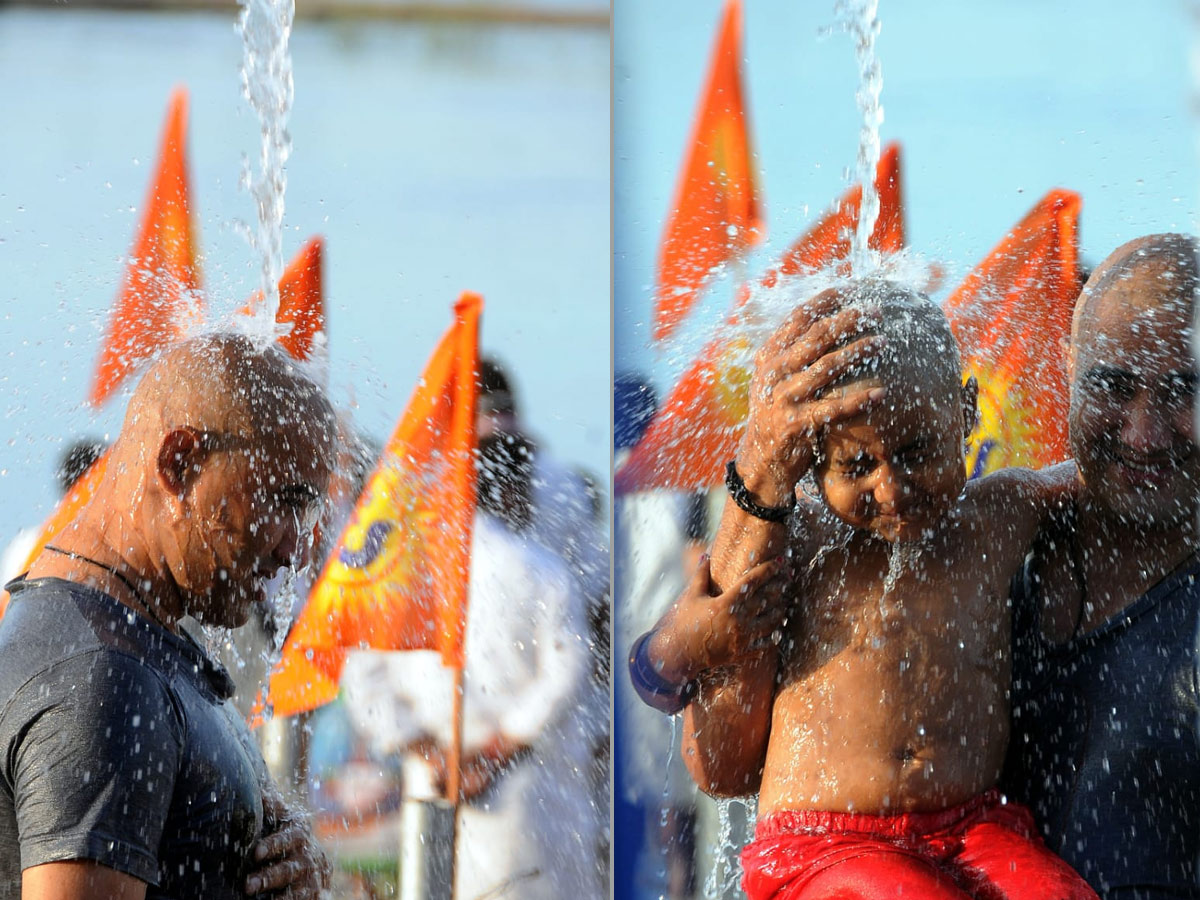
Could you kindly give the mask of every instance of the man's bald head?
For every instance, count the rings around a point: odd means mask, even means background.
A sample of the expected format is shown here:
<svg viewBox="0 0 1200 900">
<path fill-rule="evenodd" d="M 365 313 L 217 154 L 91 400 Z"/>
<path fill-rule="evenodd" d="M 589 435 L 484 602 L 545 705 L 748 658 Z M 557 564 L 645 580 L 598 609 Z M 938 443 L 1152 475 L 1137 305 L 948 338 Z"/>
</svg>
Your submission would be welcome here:
<svg viewBox="0 0 1200 900">
<path fill-rule="evenodd" d="M 1133 306 L 1140 310 L 1171 308 L 1190 309 L 1200 280 L 1199 245 L 1193 237 L 1175 233 L 1165 233 L 1141 237 L 1128 242 L 1117 248 L 1095 269 L 1085 285 L 1075 306 L 1072 324 L 1072 343 L 1077 344 L 1081 338 L 1081 332 L 1091 330 L 1102 308 L 1116 305 Z"/>
<path fill-rule="evenodd" d="M 185 427 L 208 433 L 236 435 L 241 438 L 301 429 L 318 445 L 331 446 L 335 425 L 334 415 L 323 390 L 303 373 L 297 364 L 274 343 L 262 349 L 245 336 L 218 333 L 189 340 L 167 350 L 145 373 L 131 398 L 118 444 L 144 441 L 146 437 Z"/>
<path fill-rule="evenodd" d="M 104 499 L 109 508 L 125 509 L 151 566 L 168 575 L 181 597 L 178 610 L 218 624 L 235 625 L 245 620 L 251 602 L 263 596 L 263 585 L 280 567 L 301 565 L 312 542 L 312 528 L 327 489 L 334 457 L 335 417 L 323 391 L 278 346 L 259 347 L 247 337 L 223 334 L 195 338 L 168 349 L 145 374 L 135 390 L 108 469 L 111 476 Z"/>
<path fill-rule="evenodd" d="M 1119 247 L 1093 272 L 1076 304 L 1068 366 L 1070 381 L 1069 437 L 1088 503 L 1125 527 L 1171 529 L 1191 521 L 1200 480 L 1200 455 L 1195 442 L 1194 401 L 1196 370 L 1192 345 L 1194 293 L 1200 284 L 1196 239 L 1180 234 L 1159 234 L 1138 238 Z"/>
</svg>

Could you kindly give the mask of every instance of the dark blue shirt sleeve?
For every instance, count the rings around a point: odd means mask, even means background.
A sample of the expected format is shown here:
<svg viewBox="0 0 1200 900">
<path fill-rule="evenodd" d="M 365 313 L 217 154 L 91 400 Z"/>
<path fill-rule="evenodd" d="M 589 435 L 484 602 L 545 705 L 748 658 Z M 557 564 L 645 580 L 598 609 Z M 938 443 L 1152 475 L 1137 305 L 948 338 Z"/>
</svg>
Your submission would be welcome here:
<svg viewBox="0 0 1200 900">
<path fill-rule="evenodd" d="M 21 688 L 5 708 L 0 720 L 0 738 L 5 755 L 4 775 L 14 799 L 22 869 L 49 862 L 84 859 L 95 861 L 151 884 L 158 884 L 158 850 L 181 758 L 183 726 L 177 706 L 165 683 L 152 670 L 122 653 L 97 650 L 62 661 Z"/>
</svg>

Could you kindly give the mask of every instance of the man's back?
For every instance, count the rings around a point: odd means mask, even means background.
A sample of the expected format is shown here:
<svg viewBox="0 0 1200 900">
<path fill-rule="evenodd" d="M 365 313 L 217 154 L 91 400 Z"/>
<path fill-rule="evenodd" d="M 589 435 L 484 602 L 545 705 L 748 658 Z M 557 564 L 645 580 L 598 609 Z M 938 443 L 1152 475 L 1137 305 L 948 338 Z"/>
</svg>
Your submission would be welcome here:
<svg viewBox="0 0 1200 900">
<path fill-rule="evenodd" d="M 149 883 L 147 897 L 241 898 L 248 851 L 263 827 L 261 758 L 228 700 L 232 685 L 223 669 L 213 665 L 195 643 L 150 623 L 104 593 L 54 578 L 12 583 L 13 600 L 0 626 L 0 722 L 0 897 L 20 897 L 22 868 L 65 859 L 90 859 Z"/>
</svg>

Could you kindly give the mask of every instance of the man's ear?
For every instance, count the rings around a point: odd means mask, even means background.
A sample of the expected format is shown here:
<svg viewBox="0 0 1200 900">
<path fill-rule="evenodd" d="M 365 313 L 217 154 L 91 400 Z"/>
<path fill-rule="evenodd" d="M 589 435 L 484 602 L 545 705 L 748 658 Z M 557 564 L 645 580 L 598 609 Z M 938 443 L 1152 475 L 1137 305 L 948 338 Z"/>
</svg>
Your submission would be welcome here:
<svg viewBox="0 0 1200 900">
<path fill-rule="evenodd" d="M 205 452 L 200 434 L 194 429 L 187 426 L 173 429 L 164 437 L 160 445 L 156 468 L 159 479 L 171 496 L 182 497 L 193 480 L 198 470 L 198 465 Z"/>
<path fill-rule="evenodd" d="M 978 382 L 975 376 L 970 376 L 961 386 L 961 398 L 964 420 L 964 437 L 968 439 L 978 424 L 980 416 L 978 404 Z"/>
<path fill-rule="evenodd" d="M 1071 342 L 1069 336 L 1065 335 L 1059 338 L 1058 342 L 1060 351 L 1065 364 L 1066 373 L 1068 386 L 1074 384 L 1074 372 L 1075 362 L 1073 354 L 1071 351 Z"/>
</svg>

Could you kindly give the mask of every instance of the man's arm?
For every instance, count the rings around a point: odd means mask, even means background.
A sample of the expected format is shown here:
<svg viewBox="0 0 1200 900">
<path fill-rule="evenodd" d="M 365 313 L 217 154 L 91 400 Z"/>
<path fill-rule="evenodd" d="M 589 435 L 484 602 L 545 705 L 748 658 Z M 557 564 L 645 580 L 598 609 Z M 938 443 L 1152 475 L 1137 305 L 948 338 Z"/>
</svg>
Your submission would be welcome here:
<svg viewBox="0 0 1200 900">
<path fill-rule="evenodd" d="M 174 786 L 183 741 L 171 699 L 163 682 L 148 668 L 124 654 L 97 652 L 70 658 L 30 682 L 11 699 L 0 722 L 0 746 L 6 767 L 5 778 L 12 786 L 21 841 L 23 897 L 141 897 L 158 873 L 157 853 Z M 87 823 L 85 832 L 73 823 Z"/>
<path fill-rule="evenodd" d="M 1078 469 L 1072 460 L 1039 470 L 1018 467 L 1004 468 L 968 484 L 969 495 L 978 503 L 985 519 L 992 528 L 996 541 L 1012 543 L 1015 550 L 1023 555 L 1028 549 L 1037 531 L 1053 515 L 1059 513 L 1073 502 L 1078 492 Z"/>
<path fill-rule="evenodd" d="M 22 900 L 144 900 L 147 884 L 134 877 L 88 860 L 73 860 L 42 864 L 24 870 L 22 874 Z"/>
</svg>

